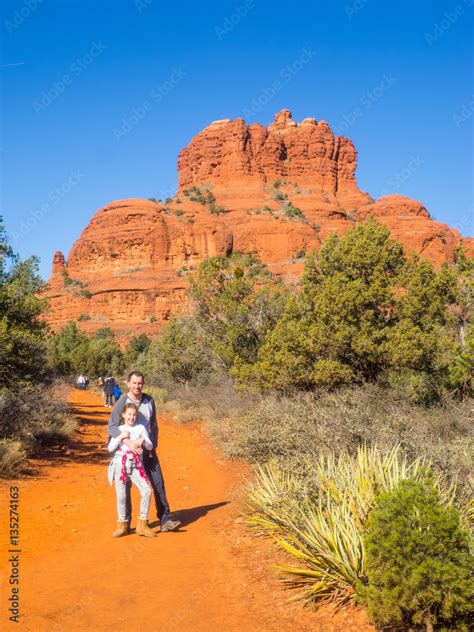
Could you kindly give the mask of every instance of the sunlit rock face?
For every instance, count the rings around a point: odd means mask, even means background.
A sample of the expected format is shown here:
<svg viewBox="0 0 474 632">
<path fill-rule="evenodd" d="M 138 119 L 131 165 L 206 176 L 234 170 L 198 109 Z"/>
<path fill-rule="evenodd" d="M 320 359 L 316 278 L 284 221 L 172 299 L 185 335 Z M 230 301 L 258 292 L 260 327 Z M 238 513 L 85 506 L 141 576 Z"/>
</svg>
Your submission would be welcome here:
<svg viewBox="0 0 474 632">
<path fill-rule="evenodd" d="M 297 281 L 303 270 L 302 254 L 319 245 L 333 230 L 342 234 L 356 222 L 372 216 L 390 228 L 394 237 L 403 243 L 407 252 L 414 251 L 438 265 L 452 259 L 459 243 L 472 254 L 474 240 L 462 238 L 458 231 L 431 219 L 427 210 L 420 202 L 398 195 L 390 195 L 375 201 L 358 187 L 356 179 L 357 152 L 349 139 L 334 134 L 326 122 L 308 118 L 299 123 L 293 120 L 289 110 L 281 110 L 267 128 L 259 124 L 247 125 L 243 119 L 215 121 L 194 137 L 178 158 L 178 190 L 174 198 L 161 201 L 130 199 L 114 201 L 96 212 L 74 245 L 66 260 L 60 251 L 54 255 L 48 294 L 52 306 L 48 319 L 54 330 L 74 319 L 87 332 L 110 326 L 122 340 L 142 332 L 155 334 L 173 314 L 190 308 L 186 293 L 190 276 L 202 260 L 214 256 L 226 256 L 234 252 L 254 253 L 267 263 L 272 271 L 290 281 Z"/>
</svg>

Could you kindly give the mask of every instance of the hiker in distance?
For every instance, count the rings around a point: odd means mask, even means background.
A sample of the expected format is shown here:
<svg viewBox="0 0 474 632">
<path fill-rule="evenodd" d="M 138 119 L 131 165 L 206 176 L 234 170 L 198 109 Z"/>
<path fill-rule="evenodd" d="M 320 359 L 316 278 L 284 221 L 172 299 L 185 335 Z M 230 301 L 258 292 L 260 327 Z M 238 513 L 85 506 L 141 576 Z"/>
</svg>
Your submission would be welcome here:
<svg viewBox="0 0 474 632">
<path fill-rule="evenodd" d="M 87 387 L 88 380 L 87 380 L 86 376 L 82 373 L 81 373 L 78 378 L 76 382 L 77 387 L 82 390 L 85 390 Z"/>
<path fill-rule="evenodd" d="M 173 531 L 180 526 L 181 522 L 172 518 L 166 494 L 162 471 L 156 452 L 158 437 L 158 427 L 156 415 L 156 407 L 154 399 L 142 391 L 144 386 L 144 375 L 138 371 L 133 371 L 128 375 L 127 382 L 128 392 L 122 395 L 112 409 L 108 425 L 108 437 L 117 438 L 121 433 L 119 427 L 121 423 L 121 413 L 127 403 L 135 404 L 138 409 L 136 423 L 144 426 L 147 431 L 153 446 L 151 450 L 143 450 L 139 442 L 135 442 L 128 439 L 123 439 L 123 443 L 128 447 L 131 452 L 143 456 L 143 465 L 154 493 L 157 515 L 161 525 L 161 532 Z M 126 523 L 130 524 L 132 510 L 130 492 L 130 482 L 126 488 Z"/>
<path fill-rule="evenodd" d="M 105 408 L 112 408 L 114 403 L 114 399 L 113 395 L 114 389 L 116 382 L 114 378 L 110 372 L 107 375 L 103 384 L 103 391 L 105 394 Z"/>
</svg>

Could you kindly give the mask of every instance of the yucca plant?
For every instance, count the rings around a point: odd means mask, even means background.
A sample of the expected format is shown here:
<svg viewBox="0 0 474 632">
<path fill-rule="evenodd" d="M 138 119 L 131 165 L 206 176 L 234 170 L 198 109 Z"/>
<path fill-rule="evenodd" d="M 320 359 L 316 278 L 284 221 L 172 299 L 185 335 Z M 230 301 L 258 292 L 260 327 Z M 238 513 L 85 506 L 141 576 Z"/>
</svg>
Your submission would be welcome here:
<svg viewBox="0 0 474 632">
<path fill-rule="evenodd" d="M 291 587 L 303 588 L 296 597 L 315 603 L 330 602 L 337 608 L 353 600 L 356 582 L 366 582 L 366 560 L 363 536 L 366 521 L 378 495 L 395 487 L 399 481 L 409 478 L 416 480 L 429 468 L 429 462 L 422 458 L 410 462 L 402 454 L 399 446 L 383 454 L 375 447 L 361 445 L 355 455 L 330 453 L 322 455 L 317 463 L 307 463 L 308 469 L 312 470 L 312 486 L 310 491 L 300 479 L 275 461 L 257 467 L 255 480 L 247 485 L 249 502 L 252 510 L 248 517 L 249 523 L 258 530 L 273 536 L 280 547 L 305 564 L 303 568 L 289 565 L 279 567 Z M 455 493 L 455 485 L 446 485 L 438 475 L 434 480 L 444 504 L 452 504 Z"/>
</svg>

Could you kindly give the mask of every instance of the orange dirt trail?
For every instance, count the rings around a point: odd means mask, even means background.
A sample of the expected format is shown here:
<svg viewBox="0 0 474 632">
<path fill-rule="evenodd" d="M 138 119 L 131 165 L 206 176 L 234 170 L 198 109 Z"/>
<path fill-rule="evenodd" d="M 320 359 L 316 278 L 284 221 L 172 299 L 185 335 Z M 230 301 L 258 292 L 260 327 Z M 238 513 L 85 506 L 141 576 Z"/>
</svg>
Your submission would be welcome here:
<svg viewBox="0 0 474 632">
<path fill-rule="evenodd" d="M 106 478 L 108 455 L 105 448 L 108 413 L 95 393 L 72 390 L 69 402 L 79 419 L 77 437 L 70 453 L 50 451 L 43 460 L 34 462 L 37 474 L 14 481 L 2 481 L 0 488 L 1 580 L 0 589 L 0 629 L 39 632 L 95 632 L 106 631 L 129 632 L 211 632 L 280 632 L 284 629 L 294 632 L 367 632 L 372 629 L 361 611 L 348 610 L 332 618 L 324 611 L 310 612 L 297 603 L 287 604 L 288 596 L 270 565 L 277 562 L 275 549 L 269 542 L 250 536 L 239 520 L 242 481 L 247 472 L 242 465 L 224 461 L 196 424 L 181 426 L 161 420 L 159 453 L 172 509 L 179 515 L 184 525 L 180 532 L 159 534 L 153 540 L 132 535 L 118 539 L 110 537 L 116 522 L 114 489 L 108 486 Z M 19 590 L 21 615 L 19 625 L 9 621 L 10 574 L 8 509 L 10 484 L 19 486 L 20 542 Z M 139 496 L 133 491 L 134 523 Z M 152 528 L 156 529 L 152 502 L 150 520 Z"/>
</svg>

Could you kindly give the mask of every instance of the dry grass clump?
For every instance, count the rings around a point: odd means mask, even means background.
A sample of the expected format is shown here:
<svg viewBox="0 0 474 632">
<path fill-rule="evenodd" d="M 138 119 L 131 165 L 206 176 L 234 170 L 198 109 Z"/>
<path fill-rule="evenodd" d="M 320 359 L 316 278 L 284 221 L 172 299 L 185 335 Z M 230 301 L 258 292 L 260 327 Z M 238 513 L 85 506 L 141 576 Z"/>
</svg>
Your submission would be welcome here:
<svg viewBox="0 0 474 632">
<path fill-rule="evenodd" d="M 3 439 L 0 442 L 0 475 L 6 478 L 13 478 L 25 470 L 26 462 L 26 453 L 23 449 L 20 441 L 15 441 Z"/>
<path fill-rule="evenodd" d="M 474 454 L 474 437 L 472 421 L 472 402 L 447 402 L 442 406 L 424 409 L 379 387 L 367 386 L 317 394 L 298 394 L 292 397 L 265 396 L 227 423 L 227 436 L 224 446 L 228 455 L 243 458 L 251 462 L 264 463 L 273 458 L 285 463 L 304 478 L 307 474 L 303 465 L 304 458 L 317 459 L 321 453 L 345 451 L 354 455 L 359 445 L 377 446 L 385 452 L 398 444 L 403 454 L 412 459 L 423 457 L 429 458 L 434 468 L 456 482 L 460 493 L 467 494 L 472 488 L 472 458 Z"/>
<path fill-rule="evenodd" d="M 43 447 L 59 444 L 63 444 L 68 442 L 76 426 L 76 420 L 68 413 L 66 404 L 57 397 L 62 394 L 60 385 L 54 384 L 48 388 L 37 386 L 31 386 L 20 388 L 14 392 L 6 389 L 0 390 L 0 476 L 10 477 L 17 474 L 25 468 L 25 458 L 39 453 Z"/>
<path fill-rule="evenodd" d="M 472 400 L 459 401 L 447 400 L 441 405 L 429 408 L 423 408 L 389 390 L 377 385 L 369 385 L 343 388 L 333 392 L 323 391 L 282 396 L 278 394 L 236 390 L 231 379 L 219 375 L 206 384 L 184 386 L 170 382 L 158 390 L 161 401 L 159 411 L 170 414 L 180 423 L 195 420 L 203 420 L 210 434 L 228 458 L 240 458 L 249 462 L 263 464 L 274 458 L 306 481 L 309 475 L 304 461 L 318 459 L 321 453 L 345 451 L 353 455 L 360 445 L 376 446 L 384 452 L 398 445 L 405 456 L 413 460 L 422 457 L 428 458 L 435 469 L 457 483 L 459 495 L 466 497 L 473 491 L 472 462 L 474 451 L 474 436 L 472 420 Z"/>
</svg>

